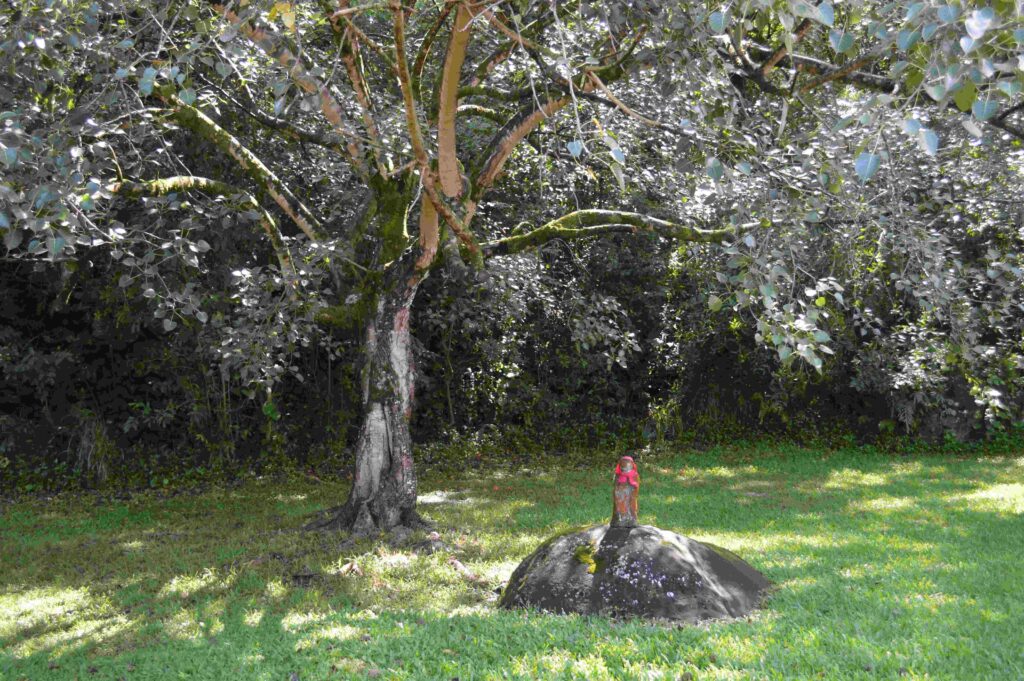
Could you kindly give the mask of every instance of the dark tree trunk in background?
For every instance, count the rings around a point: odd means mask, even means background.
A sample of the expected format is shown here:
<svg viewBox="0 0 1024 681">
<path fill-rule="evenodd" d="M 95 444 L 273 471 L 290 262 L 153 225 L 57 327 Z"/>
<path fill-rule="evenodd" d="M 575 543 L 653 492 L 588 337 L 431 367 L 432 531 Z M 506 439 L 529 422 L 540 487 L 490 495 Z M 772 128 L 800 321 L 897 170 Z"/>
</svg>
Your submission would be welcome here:
<svg viewBox="0 0 1024 681">
<path fill-rule="evenodd" d="M 356 447 L 355 472 L 352 490 L 345 504 L 329 511 L 326 518 L 311 524 L 311 529 L 349 530 L 356 534 L 364 535 L 389 530 L 401 525 L 416 527 L 423 524 L 415 510 L 417 484 L 412 455 L 412 444 L 409 425 L 413 406 L 415 374 L 410 331 L 410 314 L 413 301 L 424 274 L 415 272 L 416 249 L 410 249 L 394 262 L 385 276 L 374 316 L 367 325 L 364 339 L 367 364 L 363 376 L 363 420 Z"/>
</svg>

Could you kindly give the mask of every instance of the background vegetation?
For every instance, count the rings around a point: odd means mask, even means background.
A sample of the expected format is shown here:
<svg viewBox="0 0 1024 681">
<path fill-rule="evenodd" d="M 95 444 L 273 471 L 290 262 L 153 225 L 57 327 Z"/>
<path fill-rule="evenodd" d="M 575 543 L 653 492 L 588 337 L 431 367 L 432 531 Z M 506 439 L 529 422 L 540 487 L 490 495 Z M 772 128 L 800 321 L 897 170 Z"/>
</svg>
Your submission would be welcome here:
<svg viewBox="0 0 1024 681">
<path fill-rule="evenodd" d="M 565 452 L 599 442 L 632 449 L 660 439 L 714 442 L 765 435 L 830 442 L 970 442 L 1014 432 L 1024 407 L 1024 307 L 1022 253 L 1021 19 L 1007 2 L 976 10 L 954 5 L 831 6 L 744 4 L 746 14 L 690 3 L 582 3 L 553 18 L 542 3 L 509 4 L 506 19 L 538 17 L 545 37 L 561 40 L 566 69 L 599 57 L 608 28 L 636 38 L 632 76 L 614 85 L 625 108 L 589 98 L 537 128 L 477 211 L 481 236 L 514 237 L 578 207 L 615 209 L 739 230 L 722 247 L 684 243 L 653 233 L 558 239 L 475 268 L 450 254 L 422 284 L 411 318 L 418 377 L 412 435 L 428 460 L 452 443 L 456 466 L 482 458 Z M 319 131 L 316 103 L 233 25 L 201 3 L 26 3 L 0 8 L 0 235 L 0 480 L 7 491 L 115 484 L 162 487 L 165 479 L 288 468 L 344 471 L 361 423 L 366 315 L 386 238 L 361 231 L 360 210 L 370 196 Z M 349 22 L 364 29 L 365 72 L 382 123 L 380 146 L 399 161 L 409 158 L 398 92 L 372 39 L 389 40 L 391 13 L 374 5 Z M 277 39 L 297 41 L 306 59 L 336 66 L 344 44 L 315 3 L 256 3 L 250 10 Z M 269 185 L 230 157 L 221 137 L 197 134 L 198 111 L 272 166 L 279 183 L 321 217 L 327 237 L 311 242 L 265 194 Z M 557 55 L 513 52 L 490 76 L 499 90 L 536 87 Z M 173 172 L 238 185 L 240 194 L 162 190 L 141 198 L 127 189 Z M 477 93 L 458 122 L 459 148 L 483 144 L 498 127 L 471 107 L 511 111 Z M 279 247 L 259 232 L 269 216 L 300 268 L 294 282 L 273 258 Z M 482 64 L 506 36 L 490 28 L 474 33 L 466 63 Z M 413 45 L 421 44 L 439 8 L 416 2 L 409 13 Z M 347 122 L 358 120 L 357 101 L 338 95 Z M 774 72 L 766 71 L 772 46 L 786 47 Z M 739 36 L 748 63 L 727 48 L 728 36 Z M 430 61 L 422 80 L 442 79 Z"/>
</svg>

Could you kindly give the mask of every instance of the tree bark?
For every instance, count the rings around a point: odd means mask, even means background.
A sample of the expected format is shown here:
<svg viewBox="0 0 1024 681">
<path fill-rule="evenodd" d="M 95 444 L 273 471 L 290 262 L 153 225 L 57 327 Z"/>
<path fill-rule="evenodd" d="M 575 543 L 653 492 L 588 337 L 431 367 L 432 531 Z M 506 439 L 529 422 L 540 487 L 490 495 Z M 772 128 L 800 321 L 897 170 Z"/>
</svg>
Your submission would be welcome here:
<svg viewBox="0 0 1024 681">
<path fill-rule="evenodd" d="M 412 303 L 425 273 L 416 270 L 417 248 L 409 248 L 392 264 L 385 276 L 374 314 L 367 324 L 364 339 L 367 363 L 363 375 L 363 421 L 356 446 L 354 481 L 348 500 L 341 506 L 328 511 L 326 517 L 310 524 L 307 529 L 346 530 L 356 535 L 371 535 L 403 525 L 416 528 L 425 524 L 416 513 L 417 484 L 412 455 L 412 445 L 409 424 L 413 408 L 415 371 L 409 323 Z"/>
</svg>

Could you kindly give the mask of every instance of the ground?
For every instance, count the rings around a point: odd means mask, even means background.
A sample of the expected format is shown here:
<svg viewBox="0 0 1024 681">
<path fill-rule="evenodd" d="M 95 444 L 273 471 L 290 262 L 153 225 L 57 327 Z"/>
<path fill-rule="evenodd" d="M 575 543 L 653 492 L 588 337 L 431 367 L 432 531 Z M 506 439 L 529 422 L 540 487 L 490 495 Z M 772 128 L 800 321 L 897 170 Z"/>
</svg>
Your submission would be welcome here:
<svg viewBox="0 0 1024 681">
<path fill-rule="evenodd" d="M 524 556 L 549 535 L 606 519 L 610 512 L 610 469 L 619 452 L 594 452 L 594 468 L 504 474 L 496 471 L 424 476 L 420 509 L 433 520 L 455 556 L 370 542 L 345 547 L 337 536 L 298 532 L 310 513 L 344 497 L 345 483 L 309 479 L 253 480 L 232 488 L 162 496 L 151 493 L 117 501 L 71 496 L 4 504 L 0 521 L 0 679 L 265 679 L 279 681 L 334 679 L 660 678 L 727 679 L 1024 679 L 1024 559 L 1024 456 L 892 458 L 867 449 L 826 452 L 811 449 L 736 446 L 703 453 L 671 452 L 641 459 L 640 520 L 734 550 L 778 585 L 764 609 L 744 620 L 681 628 L 497 610 L 494 593 Z"/>
</svg>

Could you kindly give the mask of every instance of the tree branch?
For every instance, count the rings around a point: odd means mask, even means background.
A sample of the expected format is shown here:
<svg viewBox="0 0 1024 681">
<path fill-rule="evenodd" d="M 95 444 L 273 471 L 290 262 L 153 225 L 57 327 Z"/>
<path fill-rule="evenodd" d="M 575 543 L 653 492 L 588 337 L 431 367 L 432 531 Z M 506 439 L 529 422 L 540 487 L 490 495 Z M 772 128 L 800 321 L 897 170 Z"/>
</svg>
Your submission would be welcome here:
<svg viewBox="0 0 1024 681">
<path fill-rule="evenodd" d="M 629 107 L 616 97 L 595 73 L 591 72 L 587 76 L 593 81 L 597 88 L 605 94 L 612 105 L 626 115 L 642 123 L 647 126 L 664 130 L 671 132 L 678 132 L 678 128 L 644 116 Z"/>
<path fill-rule="evenodd" d="M 250 100 L 248 104 L 239 101 L 218 85 L 205 79 L 208 86 L 212 87 L 219 95 L 224 100 L 231 104 L 241 112 L 249 116 L 265 127 L 283 132 L 300 141 L 338 151 L 343 152 L 341 138 L 335 135 L 331 135 L 315 130 L 308 130 L 282 118 L 276 117 L 262 110 L 255 101 Z"/>
<path fill-rule="evenodd" d="M 595 237 L 618 233 L 635 234 L 641 232 L 656 233 L 678 241 L 708 243 L 720 243 L 736 236 L 737 230 L 730 228 L 714 230 L 705 230 L 667 221 L 637 213 L 596 209 L 588 209 L 570 213 L 524 234 L 514 235 L 482 244 L 484 256 L 489 257 L 518 253 L 544 244 L 555 239 L 569 240 Z"/>
<path fill-rule="evenodd" d="M 487 119 L 502 125 L 506 122 L 506 116 L 502 116 L 498 111 L 477 105 L 469 104 L 464 104 L 459 106 L 457 110 L 460 115 L 469 116 L 473 116 Z"/>
<path fill-rule="evenodd" d="M 832 80 L 845 80 L 872 89 L 890 92 L 895 88 L 896 83 L 887 77 L 857 70 L 871 61 L 854 60 L 840 67 L 834 65 L 826 61 L 798 54 L 786 54 L 782 59 L 790 62 L 799 69 L 814 74 L 823 74 L 821 79 L 817 79 L 807 84 L 804 88 L 812 89 Z M 771 52 L 770 48 L 753 42 L 746 42 L 747 51 L 759 53 L 763 55 Z M 759 74 L 746 74 L 762 87 L 767 83 Z M 774 94 L 782 94 L 777 88 L 772 87 L 768 90 Z M 801 93 L 805 92 L 802 87 Z"/>
<path fill-rule="evenodd" d="M 510 120 L 497 132 L 488 145 L 488 155 L 480 164 L 472 179 L 472 198 L 476 201 L 491 187 L 500 174 L 505 163 L 518 144 L 541 123 L 571 102 L 572 98 L 568 96 L 561 96 L 547 100 L 539 107 L 534 104 L 529 108 L 522 111 Z"/>
<path fill-rule="evenodd" d="M 304 204 L 296 197 L 285 183 L 252 152 L 237 139 L 198 109 L 185 104 L 175 95 L 170 92 L 162 92 L 157 95 L 170 106 L 170 110 L 178 122 L 209 141 L 233 158 L 246 173 L 256 182 L 311 240 L 323 239 L 320 223 Z"/>
<path fill-rule="evenodd" d="M 761 77 L 767 77 L 771 71 L 788 53 L 788 47 L 784 44 L 774 51 L 765 61 L 760 68 L 760 73 Z M 813 22 L 809 19 L 805 19 L 795 28 L 793 44 L 794 45 L 802 39 L 810 30 L 813 26 Z"/>
<path fill-rule="evenodd" d="M 860 72 L 859 69 L 876 61 L 881 55 L 881 51 L 877 50 L 850 61 L 841 67 L 832 69 L 803 85 L 800 89 L 800 94 L 805 94 L 820 86 L 833 81 L 843 79 L 860 83 L 873 88 L 878 88 L 878 82 L 892 82 L 873 75 Z"/>
<path fill-rule="evenodd" d="M 374 117 L 370 92 L 359 66 L 359 44 L 356 38 L 346 39 L 346 35 L 339 25 L 337 17 L 342 15 L 335 13 L 330 16 L 332 29 L 339 42 L 341 58 L 360 109 L 364 125 L 369 141 L 374 164 L 381 175 L 386 175 L 387 171 L 382 156 L 382 150 L 381 137 Z M 338 0 L 339 12 L 351 12 L 348 0 Z M 354 8 L 358 10 L 363 8 Z"/>
<path fill-rule="evenodd" d="M 462 193 L 462 182 L 456 146 L 456 118 L 458 93 L 462 67 L 471 33 L 473 14 L 464 2 L 459 2 L 451 32 L 442 74 L 437 114 L 438 128 L 437 136 L 438 144 L 438 171 L 441 185 L 446 196 L 454 198 Z"/>
<path fill-rule="evenodd" d="M 225 183 L 201 177 L 189 176 L 173 176 L 165 178 L 141 182 L 120 181 L 108 185 L 104 188 L 112 194 L 133 199 L 148 196 L 163 196 L 173 192 L 198 191 L 211 195 L 226 197 L 236 197 L 240 199 L 236 205 L 256 212 L 259 216 L 258 222 L 270 241 L 283 273 L 294 275 L 295 273 L 290 254 L 274 219 L 248 192 Z"/>
<path fill-rule="evenodd" d="M 432 46 L 440 29 L 455 6 L 453 3 L 446 3 L 436 19 L 427 32 L 417 51 L 413 64 L 411 74 L 411 81 L 414 93 L 422 100 L 421 84 L 423 71 Z"/>
<path fill-rule="evenodd" d="M 474 258 L 478 258 L 480 254 L 479 246 L 472 234 L 451 208 L 447 204 L 437 191 L 437 179 L 426 150 L 418 118 L 415 98 L 412 90 L 405 46 L 405 23 L 404 10 L 400 0 L 389 0 L 389 6 L 392 10 L 399 83 L 403 95 L 406 123 L 415 157 L 419 167 L 421 183 L 424 191 L 436 210 L 446 221 Z"/>
<path fill-rule="evenodd" d="M 243 18 L 224 5 L 217 4 L 213 7 L 241 33 L 254 44 L 285 67 L 293 82 L 304 91 L 318 96 L 321 112 L 337 133 L 350 140 L 346 150 L 358 173 L 365 180 L 370 177 L 361 153 L 361 145 L 359 137 L 345 126 L 343 120 L 343 110 L 331 93 L 327 85 L 322 83 L 309 72 L 284 39 L 268 30 L 254 24 L 251 19 Z"/>
</svg>

